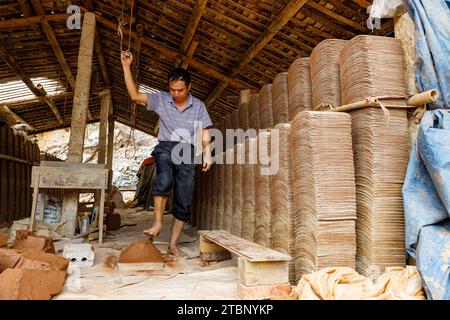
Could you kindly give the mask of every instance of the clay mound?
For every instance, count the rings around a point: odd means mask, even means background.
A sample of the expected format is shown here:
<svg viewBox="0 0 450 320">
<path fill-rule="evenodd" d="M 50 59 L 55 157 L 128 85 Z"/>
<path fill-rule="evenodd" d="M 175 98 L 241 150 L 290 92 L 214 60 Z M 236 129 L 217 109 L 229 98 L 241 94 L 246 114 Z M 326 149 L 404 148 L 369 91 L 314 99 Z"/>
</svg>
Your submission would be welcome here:
<svg viewBox="0 0 450 320">
<path fill-rule="evenodd" d="M 149 241 L 142 240 L 136 241 L 131 244 L 123 250 L 121 254 L 119 259 L 119 263 L 163 263 L 163 258 L 160 251 L 151 243 Z"/>
</svg>

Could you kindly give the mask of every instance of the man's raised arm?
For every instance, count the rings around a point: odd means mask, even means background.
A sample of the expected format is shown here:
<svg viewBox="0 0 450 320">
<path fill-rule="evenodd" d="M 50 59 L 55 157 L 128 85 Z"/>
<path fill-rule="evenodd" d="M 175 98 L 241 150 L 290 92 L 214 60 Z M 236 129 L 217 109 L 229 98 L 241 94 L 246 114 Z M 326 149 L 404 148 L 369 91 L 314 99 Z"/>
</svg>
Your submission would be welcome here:
<svg viewBox="0 0 450 320">
<path fill-rule="evenodd" d="M 131 70 L 131 66 L 133 59 L 133 55 L 129 52 L 121 52 L 121 62 L 123 67 L 125 83 L 126 83 L 127 90 L 130 96 L 131 100 L 137 103 L 145 105 L 147 104 L 147 95 L 138 91 L 135 84 L 132 74 Z"/>
</svg>

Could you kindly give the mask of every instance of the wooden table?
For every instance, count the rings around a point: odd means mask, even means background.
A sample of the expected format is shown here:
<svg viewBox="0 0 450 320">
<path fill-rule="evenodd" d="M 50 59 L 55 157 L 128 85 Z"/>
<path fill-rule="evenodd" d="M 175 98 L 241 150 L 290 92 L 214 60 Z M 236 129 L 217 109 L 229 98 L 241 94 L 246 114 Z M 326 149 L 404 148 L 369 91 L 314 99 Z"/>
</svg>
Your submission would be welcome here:
<svg viewBox="0 0 450 320">
<path fill-rule="evenodd" d="M 39 188 L 60 189 L 73 189 L 83 191 L 100 190 L 99 226 L 99 243 L 102 244 L 103 236 L 103 221 L 104 211 L 105 191 L 108 187 L 108 169 L 106 169 L 104 164 L 89 164 L 71 163 L 51 161 L 41 161 L 40 166 L 32 166 L 32 173 L 31 187 L 33 188 L 33 197 L 30 226 L 30 231 L 33 232 L 34 223 L 37 204 L 37 199 Z"/>
</svg>

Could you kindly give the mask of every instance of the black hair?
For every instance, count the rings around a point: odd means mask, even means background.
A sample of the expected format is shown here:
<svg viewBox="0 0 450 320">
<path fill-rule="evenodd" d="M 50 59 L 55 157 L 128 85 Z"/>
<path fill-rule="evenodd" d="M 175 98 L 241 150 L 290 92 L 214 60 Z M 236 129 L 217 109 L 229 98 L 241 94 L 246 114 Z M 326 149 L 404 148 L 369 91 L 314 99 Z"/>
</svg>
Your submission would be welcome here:
<svg viewBox="0 0 450 320">
<path fill-rule="evenodd" d="M 188 87 L 191 82 L 191 76 L 189 72 L 186 69 L 182 68 L 176 68 L 172 70 L 169 75 L 168 80 L 169 83 L 173 81 L 179 80 L 183 80 Z"/>
</svg>

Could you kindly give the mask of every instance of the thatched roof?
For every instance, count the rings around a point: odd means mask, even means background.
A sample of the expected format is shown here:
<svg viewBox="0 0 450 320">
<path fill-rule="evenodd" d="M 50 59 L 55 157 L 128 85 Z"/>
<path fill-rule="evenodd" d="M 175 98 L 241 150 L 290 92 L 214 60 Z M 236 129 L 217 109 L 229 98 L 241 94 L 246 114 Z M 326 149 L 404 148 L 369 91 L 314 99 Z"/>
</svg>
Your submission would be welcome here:
<svg viewBox="0 0 450 320">
<path fill-rule="evenodd" d="M 120 38 L 117 32 L 118 20 L 122 13 L 125 19 L 123 46 L 127 50 L 130 12 L 133 8 L 131 51 L 136 55 L 135 46 L 140 47 L 138 75 L 140 85 L 167 91 L 166 79 L 169 71 L 183 62 L 189 62 L 189 69 L 193 76 L 193 94 L 207 103 L 213 122 L 217 123 L 236 108 L 240 89 L 247 88 L 259 89 L 263 85 L 271 82 L 278 73 L 286 71 L 296 58 L 309 56 L 314 47 L 323 40 L 329 38 L 349 39 L 358 34 L 372 33 L 366 26 L 366 8 L 370 3 L 366 0 L 302 0 L 150 0 L 99 0 L 59 1 L 37 0 L 0 0 L 0 7 L 0 80 L 0 86 L 13 80 L 44 78 L 53 79 L 54 83 L 41 83 L 53 102 L 42 99 L 24 100 L 24 83 L 0 91 L 0 101 L 9 100 L 6 104 L 10 110 L 41 132 L 70 126 L 73 94 L 77 69 L 78 49 L 81 31 L 68 29 L 66 10 L 70 4 L 81 6 L 82 12 L 91 11 L 96 14 L 98 31 L 89 109 L 92 117 L 90 121 L 99 121 L 101 97 L 97 94 L 104 88 L 111 87 L 115 118 L 119 121 L 148 133 L 152 133 L 158 117 L 139 105 L 135 124 L 131 120 L 131 104 L 126 91 L 119 54 Z M 385 35 L 393 31 L 392 20 L 388 20 L 374 34 Z M 51 96 L 52 85 L 57 91 L 56 96 Z M 57 112 L 60 116 L 60 121 L 55 117 Z M 56 108 L 51 109 L 52 102 Z"/>
</svg>

